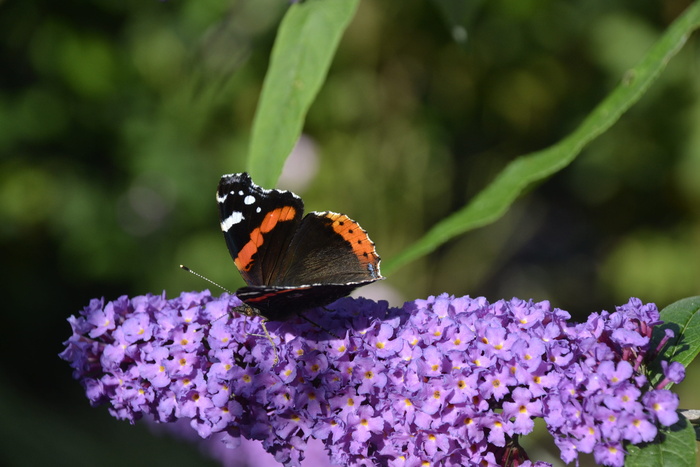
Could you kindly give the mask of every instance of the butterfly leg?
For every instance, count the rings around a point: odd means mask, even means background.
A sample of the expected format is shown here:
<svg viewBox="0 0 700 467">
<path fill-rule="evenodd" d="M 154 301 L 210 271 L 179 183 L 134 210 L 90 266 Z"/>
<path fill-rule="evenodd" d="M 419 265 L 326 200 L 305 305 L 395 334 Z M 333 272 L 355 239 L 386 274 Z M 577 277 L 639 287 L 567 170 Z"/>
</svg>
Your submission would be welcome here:
<svg viewBox="0 0 700 467">
<path fill-rule="evenodd" d="M 261 316 L 261 324 L 264 334 L 248 333 L 248 335 L 258 337 L 265 337 L 270 343 L 274 352 L 274 356 L 273 365 L 277 364 L 279 360 L 277 348 L 275 343 L 268 331 L 265 324 L 267 320 L 258 313 L 257 310 L 244 303 L 240 306 L 236 307 L 236 311 L 245 316 L 246 322 L 248 317 L 255 316 Z"/>
</svg>

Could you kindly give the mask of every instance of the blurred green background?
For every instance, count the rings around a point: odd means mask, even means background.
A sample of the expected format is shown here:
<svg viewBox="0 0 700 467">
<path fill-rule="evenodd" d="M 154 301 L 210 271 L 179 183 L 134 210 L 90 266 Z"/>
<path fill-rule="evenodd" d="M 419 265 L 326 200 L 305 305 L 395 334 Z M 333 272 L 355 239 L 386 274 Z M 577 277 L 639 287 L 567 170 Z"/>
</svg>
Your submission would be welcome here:
<svg viewBox="0 0 700 467">
<path fill-rule="evenodd" d="M 0 250 L 3 271 L 4 329 L 0 375 L 0 465 L 205 465 L 194 448 L 111 419 L 104 408 L 91 409 L 67 364 L 57 357 L 71 331 L 65 320 L 93 298 L 202 289 L 208 285 L 177 268 L 181 262 L 232 289 L 242 285 L 219 231 L 214 193 L 220 174 L 244 170 L 249 131 L 277 26 L 288 5 L 284 0 L 61 1 L 26 0 L 0 3 Z M 342 41 L 328 79 L 309 114 L 304 136 L 279 183 L 303 196 L 308 210 L 344 211 L 368 230 L 384 260 L 401 251 L 438 221 L 462 206 L 516 156 L 549 146 L 571 132 L 691 1 L 434 0 L 409 2 L 364 0 Z M 591 144 L 571 166 L 530 191 L 499 222 L 454 240 L 422 260 L 409 264 L 364 295 L 389 299 L 394 304 L 443 292 L 500 298 L 547 299 L 582 320 L 592 311 L 612 309 L 634 295 L 662 306 L 700 292 L 700 55 L 698 37 L 693 37 L 647 94 L 607 133 Z M 700 408 L 693 372 L 680 387 L 683 408 Z M 542 459 L 546 454 L 532 447 L 531 456 Z"/>
</svg>

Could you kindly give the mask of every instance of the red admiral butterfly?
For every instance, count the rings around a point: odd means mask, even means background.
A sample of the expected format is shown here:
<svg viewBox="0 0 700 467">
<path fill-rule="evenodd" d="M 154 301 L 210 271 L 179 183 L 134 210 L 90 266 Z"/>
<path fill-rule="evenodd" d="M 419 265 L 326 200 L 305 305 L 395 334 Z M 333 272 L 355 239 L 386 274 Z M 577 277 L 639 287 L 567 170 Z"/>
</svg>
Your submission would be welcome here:
<svg viewBox="0 0 700 467">
<path fill-rule="evenodd" d="M 304 206 L 302 199 L 290 191 L 264 189 L 255 184 L 247 173 L 223 175 L 217 190 L 220 224 L 230 253 L 247 286 L 236 290 L 237 297 L 270 320 L 283 320 L 296 313 L 311 308 L 327 305 L 347 295 L 355 289 L 382 279 L 379 266 L 380 260 L 373 243 L 359 224 L 342 214 L 330 212 L 311 212 L 302 218 Z"/>
</svg>

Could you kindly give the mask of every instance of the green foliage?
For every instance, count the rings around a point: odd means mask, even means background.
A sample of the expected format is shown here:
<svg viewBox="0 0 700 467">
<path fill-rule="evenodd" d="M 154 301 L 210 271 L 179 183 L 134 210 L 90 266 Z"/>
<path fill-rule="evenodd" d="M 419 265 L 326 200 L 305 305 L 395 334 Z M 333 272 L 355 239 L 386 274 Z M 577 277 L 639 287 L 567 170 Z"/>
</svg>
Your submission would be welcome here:
<svg viewBox="0 0 700 467">
<path fill-rule="evenodd" d="M 625 467 L 694 467 L 696 463 L 697 452 L 695 433 L 690 423 L 681 415 L 679 422 L 659 434 L 659 442 L 649 443 L 642 446 L 629 445 L 628 449 L 629 453 L 625 460 Z"/>
<path fill-rule="evenodd" d="M 665 325 L 654 328 L 653 347 L 659 344 L 665 334 L 665 329 L 673 330 L 674 337 L 669 340 L 653 366 L 654 376 L 651 380 L 652 385 L 658 383 L 662 377 L 660 360 L 679 362 L 687 368 L 700 352 L 700 295 L 679 300 L 663 309 L 661 313 L 661 318 Z"/>
<path fill-rule="evenodd" d="M 547 178 L 570 164 L 586 145 L 613 125 L 644 93 L 665 68 L 672 57 L 679 51 L 691 32 L 700 26 L 700 4 L 695 4 L 680 18 L 666 32 L 649 51 L 637 66 L 627 71 L 621 83 L 585 119 L 580 126 L 564 139 L 550 148 L 517 158 L 506 167 L 489 186 L 476 196 L 469 204 L 435 225 L 419 240 L 385 265 L 385 273 L 390 274 L 399 267 L 433 251 L 456 236 L 493 222 L 500 218 L 528 186 Z"/>
<path fill-rule="evenodd" d="M 281 172 L 285 161 L 301 134 L 306 114 L 324 81 L 342 34 L 355 13 L 359 0 L 341 0 L 330 2 L 322 0 L 309 0 L 292 6 L 280 25 L 263 86 L 252 129 L 248 166 L 251 176 L 262 186 L 274 186 Z"/>
</svg>

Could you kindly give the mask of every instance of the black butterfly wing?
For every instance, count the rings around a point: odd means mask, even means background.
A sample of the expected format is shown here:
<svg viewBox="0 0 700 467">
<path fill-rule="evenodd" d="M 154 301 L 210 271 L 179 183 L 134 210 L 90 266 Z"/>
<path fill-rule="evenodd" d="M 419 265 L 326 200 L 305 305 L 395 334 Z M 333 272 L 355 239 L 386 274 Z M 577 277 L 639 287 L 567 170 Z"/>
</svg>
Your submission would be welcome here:
<svg viewBox="0 0 700 467">
<path fill-rule="evenodd" d="M 264 286 L 276 281 L 275 277 L 279 276 L 280 267 L 296 231 L 301 223 L 303 212 L 303 200 L 289 191 L 263 189 L 255 184 L 247 173 L 223 175 L 218 186 L 217 195 L 220 223 L 229 251 L 245 282 L 250 286 Z"/>
<path fill-rule="evenodd" d="M 380 258 L 376 252 L 374 244 L 358 223 L 342 214 L 330 212 L 312 212 L 303 219 L 293 237 L 280 266 L 278 275 L 270 285 L 287 286 L 326 284 L 339 284 L 356 285 L 348 290 L 345 295 L 355 288 L 382 279 L 379 266 Z"/>
<path fill-rule="evenodd" d="M 236 296 L 247 304 L 256 309 L 269 320 L 274 321 L 285 320 L 299 312 L 312 308 L 327 305 L 349 294 L 356 288 L 374 281 L 360 283 L 338 284 L 322 284 L 299 286 L 242 287 L 236 291 Z"/>
</svg>

